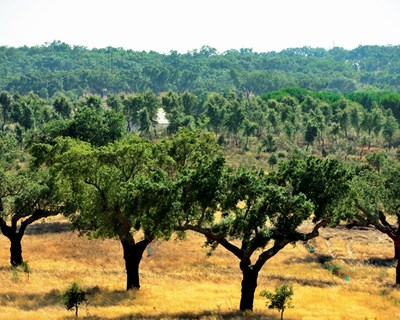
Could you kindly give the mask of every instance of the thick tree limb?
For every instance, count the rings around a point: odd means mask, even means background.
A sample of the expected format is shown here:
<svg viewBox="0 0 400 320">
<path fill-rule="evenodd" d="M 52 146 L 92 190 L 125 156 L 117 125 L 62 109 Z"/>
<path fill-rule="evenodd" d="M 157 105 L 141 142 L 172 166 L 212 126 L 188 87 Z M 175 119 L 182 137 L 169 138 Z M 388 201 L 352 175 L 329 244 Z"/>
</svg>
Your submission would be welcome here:
<svg viewBox="0 0 400 320">
<path fill-rule="evenodd" d="M 327 225 L 329 223 L 325 220 L 322 220 L 316 224 L 311 232 L 304 235 L 300 238 L 292 238 L 290 237 L 279 240 L 275 240 L 273 247 L 265 251 L 261 254 L 256 262 L 252 268 L 256 271 L 260 271 L 264 264 L 281 250 L 288 244 L 293 242 L 301 240 L 306 241 L 316 237 L 319 235 L 319 229 Z"/>
<path fill-rule="evenodd" d="M 242 249 L 244 253 L 243 259 L 246 260 L 246 259 L 250 259 L 253 254 L 257 249 L 265 247 L 265 245 L 269 242 L 270 238 L 263 238 L 259 235 L 255 235 L 250 241 L 242 242 Z"/>
<path fill-rule="evenodd" d="M 328 223 L 328 221 L 326 220 L 322 220 L 316 224 L 313 229 L 310 233 L 304 235 L 304 241 L 307 241 L 316 237 L 319 236 L 319 230 L 321 227 L 325 227 Z"/>
<path fill-rule="evenodd" d="M 0 228 L 3 235 L 10 239 L 13 233 L 11 227 L 7 225 L 5 220 L 1 217 L 0 218 Z"/>
<path fill-rule="evenodd" d="M 143 253 L 143 252 L 147 246 L 149 244 L 153 241 L 152 240 L 151 238 L 147 238 L 145 237 L 144 239 L 136 243 L 136 246 L 138 250 L 142 253 Z"/>
<path fill-rule="evenodd" d="M 386 217 L 382 211 L 380 209 L 378 212 L 379 220 L 382 224 L 384 228 L 386 231 L 385 233 L 393 240 L 396 245 L 396 246 L 400 246 L 400 238 L 398 234 L 397 235 L 397 230 L 394 228 L 387 222 Z"/>
<path fill-rule="evenodd" d="M 267 261 L 275 255 L 281 250 L 288 244 L 292 241 L 286 240 L 280 240 L 282 241 L 275 240 L 273 247 L 263 252 L 259 257 L 253 267 L 253 269 L 258 273 L 266 262 Z"/>
<path fill-rule="evenodd" d="M 136 245 L 133 235 L 129 232 L 126 233 L 122 228 L 117 231 L 119 239 L 120 239 L 121 243 L 125 243 L 124 242 L 132 246 L 135 245 Z"/>
<path fill-rule="evenodd" d="M 231 243 L 224 237 L 223 236 L 214 234 L 209 228 L 204 228 L 197 226 L 187 225 L 183 225 L 185 226 L 180 226 L 174 229 L 177 231 L 186 231 L 190 230 L 202 234 L 208 239 L 215 241 L 226 249 L 231 252 L 237 257 L 241 260 L 243 259 L 244 253 L 241 249 Z"/>
<path fill-rule="evenodd" d="M 359 210 L 365 214 L 368 218 L 368 223 L 372 225 L 379 231 L 385 234 L 391 238 L 397 246 L 400 246 L 400 238 L 397 234 L 396 231 L 398 231 L 394 228 L 387 222 L 386 217 L 382 211 L 380 209 L 378 212 L 378 218 L 374 215 L 370 213 L 367 209 L 362 206 L 357 202 L 356 201 L 356 205 Z"/>
<path fill-rule="evenodd" d="M 378 219 L 368 210 L 361 205 L 360 205 L 358 201 L 356 203 L 357 210 L 358 208 L 367 218 L 367 220 L 368 224 L 372 225 L 381 232 L 383 233 L 387 233 L 387 232 L 386 228 L 382 225 L 380 223 Z"/>
<path fill-rule="evenodd" d="M 46 217 L 58 215 L 60 213 L 57 211 L 52 211 L 37 209 L 33 214 L 26 219 L 22 221 L 19 229 L 19 233 L 21 236 L 21 238 L 25 231 L 27 226 L 40 219 Z"/>
<path fill-rule="evenodd" d="M 378 212 L 379 221 L 383 224 L 382 225 L 389 230 L 394 234 L 396 233 L 395 227 L 394 229 L 387 221 L 386 217 L 382 211 L 380 209 Z"/>
<path fill-rule="evenodd" d="M 119 233 L 121 233 L 120 237 L 125 235 L 130 234 L 130 233 L 132 226 L 129 220 L 122 214 L 121 210 L 117 205 L 114 209 L 115 214 L 118 220 L 121 224 L 121 227 Z"/>
</svg>

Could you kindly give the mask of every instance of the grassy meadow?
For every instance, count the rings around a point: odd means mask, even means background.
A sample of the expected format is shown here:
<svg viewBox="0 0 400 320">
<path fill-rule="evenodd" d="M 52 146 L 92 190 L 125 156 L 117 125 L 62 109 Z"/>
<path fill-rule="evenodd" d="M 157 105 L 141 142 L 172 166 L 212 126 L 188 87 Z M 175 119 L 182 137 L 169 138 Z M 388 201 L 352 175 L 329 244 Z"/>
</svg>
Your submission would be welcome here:
<svg viewBox="0 0 400 320">
<path fill-rule="evenodd" d="M 293 308 L 285 310 L 284 319 L 400 319 L 400 290 L 392 285 L 395 279 L 395 270 L 392 259 L 393 247 L 389 239 L 373 230 L 323 229 L 320 237 L 307 244 L 298 243 L 295 247 L 289 246 L 270 260 L 260 273 L 253 314 L 244 314 L 237 311 L 239 306 L 241 275 L 236 258 L 223 248 L 218 248 L 211 256 L 207 256 L 208 249 L 203 247 L 204 239 L 198 235 L 189 232 L 186 240 L 159 241 L 151 245 L 152 253 L 149 257 L 146 251 L 141 264 L 141 287 L 139 291 L 126 292 L 124 264 L 120 243 L 115 240 L 89 240 L 69 231 L 62 230 L 67 226 L 62 220 L 48 220 L 31 226 L 31 231 L 23 239 L 23 256 L 33 270 L 29 276 L 22 272 L 15 273 L 9 266 L 9 240 L 0 234 L 0 319 L 74 319 L 74 312 L 66 310 L 60 301 L 60 296 L 73 281 L 77 281 L 89 294 L 87 305 L 83 305 L 79 312 L 79 319 L 279 319 L 278 311 L 265 308 L 266 300 L 258 294 L 264 289 L 273 291 L 276 286 L 286 281 L 294 286 Z M 310 252 L 310 244 L 314 250 Z"/>
</svg>

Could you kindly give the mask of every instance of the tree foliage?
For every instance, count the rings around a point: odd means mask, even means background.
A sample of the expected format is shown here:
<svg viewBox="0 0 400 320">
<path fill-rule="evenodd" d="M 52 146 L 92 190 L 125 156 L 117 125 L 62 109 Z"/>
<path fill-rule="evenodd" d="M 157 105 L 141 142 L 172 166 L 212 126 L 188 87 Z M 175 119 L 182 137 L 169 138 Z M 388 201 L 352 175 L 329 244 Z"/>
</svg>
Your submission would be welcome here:
<svg viewBox="0 0 400 320">
<path fill-rule="evenodd" d="M 34 222 L 47 217 L 56 215 L 67 212 L 73 208 L 62 196 L 59 186 L 47 168 L 20 168 L 16 170 L 13 168 L 6 170 L 0 165 L 0 228 L 4 236 L 9 239 L 11 244 L 10 253 L 11 253 L 10 260 L 11 265 L 18 266 L 23 264 L 21 241 L 25 233 L 27 227 Z"/>
<path fill-rule="evenodd" d="M 243 274 L 240 310 L 252 309 L 258 274 L 267 261 L 274 256 L 287 245 L 299 241 L 307 241 L 317 236 L 321 227 L 338 223 L 343 214 L 339 208 L 347 196 L 349 175 L 346 170 L 339 162 L 329 159 L 310 157 L 304 159 L 297 157 L 286 165 L 281 165 L 276 173 L 267 175 L 261 170 L 252 170 L 241 168 L 235 170 L 224 166 L 217 156 L 209 155 L 205 158 L 209 166 L 199 165 L 195 170 L 186 173 L 182 178 L 181 190 L 197 190 L 197 182 L 201 181 L 201 188 L 207 187 L 207 194 L 190 192 L 191 198 L 187 197 L 187 192 L 183 191 L 180 201 L 181 205 L 181 214 L 177 231 L 191 230 L 204 235 L 212 250 L 221 245 L 239 259 L 239 265 Z M 311 220 L 315 223 L 310 231 L 299 228 L 303 222 Z M 259 251 L 259 255 L 253 259 L 255 251 Z M 222 216 L 217 218 L 219 211 Z"/>
<path fill-rule="evenodd" d="M 283 284 L 275 288 L 275 293 L 270 292 L 265 290 L 261 291 L 260 295 L 268 299 L 270 301 L 269 305 L 267 302 L 268 309 L 276 309 L 280 312 L 281 316 L 281 320 L 283 320 L 283 316 L 284 312 L 287 308 L 292 308 L 293 306 L 291 303 L 292 297 L 294 293 L 293 291 L 293 287 L 291 285 L 287 284 Z"/>
<path fill-rule="evenodd" d="M 63 302 L 65 306 L 68 311 L 71 310 L 75 309 L 75 319 L 78 319 L 78 313 L 79 307 L 82 303 L 87 302 L 87 298 L 86 294 L 81 287 L 77 282 L 73 282 L 67 290 L 63 293 L 62 298 Z"/>
<path fill-rule="evenodd" d="M 140 52 L 109 47 L 98 49 L 89 49 L 79 46 L 73 46 L 57 41 L 40 46 L 15 48 L 0 46 L 0 56 L 4 57 L 0 70 L 0 89 L 25 94 L 31 91 L 45 98 L 51 97 L 58 92 L 64 92 L 71 96 L 77 97 L 86 93 L 105 94 L 124 92 L 130 93 L 144 91 L 148 89 L 158 93 L 174 90 L 181 92 L 202 90 L 222 92 L 233 88 L 241 92 L 259 94 L 284 88 L 296 86 L 315 91 L 326 90 L 347 93 L 368 87 L 399 91 L 399 46 L 360 46 L 351 50 L 336 47 L 329 50 L 308 47 L 287 49 L 279 52 L 255 52 L 251 49 L 229 50 L 219 53 L 213 48 L 205 46 L 199 49 L 184 53 L 173 51 L 165 55 L 155 52 Z"/>
</svg>

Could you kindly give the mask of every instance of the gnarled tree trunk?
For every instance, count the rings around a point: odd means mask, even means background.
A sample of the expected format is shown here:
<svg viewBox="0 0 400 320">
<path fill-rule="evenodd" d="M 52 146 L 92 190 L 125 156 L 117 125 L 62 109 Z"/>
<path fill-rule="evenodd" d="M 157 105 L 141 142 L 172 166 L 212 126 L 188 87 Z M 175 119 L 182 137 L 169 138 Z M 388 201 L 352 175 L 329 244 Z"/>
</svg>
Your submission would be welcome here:
<svg viewBox="0 0 400 320">
<path fill-rule="evenodd" d="M 396 259 L 400 259 L 400 245 L 396 245 L 396 243 L 394 240 L 394 258 Z M 399 240 L 400 238 L 400 216 L 398 216 L 398 224 L 397 228 L 395 232 L 395 234 Z"/>
<path fill-rule="evenodd" d="M 20 234 L 16 233 L 9 237 L 11 243 L 10 248 L 10 261 L 11 265 L 15 267 L 18 266 L 22 265 L 23 261 L 22 254 L 22 249 L 21 242 L 22 238 Z"/>
<path fill-rule="evenodd" d="M 400 242 L 394 242 L 395 257 L 393 258 L 397 259 L 396 272 L 396 285 L 400 285 Z"/>
<path fill-rule="evenodd" d="M 7 237 L 10 241 L 10 262 L 13 267 L 21 265 L 23 263 L 22 252 L 22 248 L 21 241 L 26 227 L 24 224 L 23 228 L 20 228 L 19 232 L 17 231 L 16 222 L 13 221 L 13 223 L 11 227 L 7 225 L 4 219 L 0 218 L 0 228 L 3 235 Z"/>
<path fill-rule="evenodd" d="M 133 237 L 129 237 L 120 240 L 122 245 L 125 263 L 126 272 L 127 276 L 127 284 L 126 286 L 127 290 L 136 289 L 140 289 L 139 268 L 140 262 L 142 258 L 144 251 L 146 247 L 150 242 L 151 240 L 145 239 L 137 243 L 134 242 Z"/>
<path fill-rule="evenodd" d="M 245 261 L 249 263 L 240 262 L 240 267 L 242 271 L 243 277 L 241 284 L 241 291 L 240 310 L 242 311 L 249 310 L 253 310 L 254 297 L 255 291 L 257 287 L 258 271 L 254 270 L 252 266 L 250 265 L 250 261 Z"/>
</svg>

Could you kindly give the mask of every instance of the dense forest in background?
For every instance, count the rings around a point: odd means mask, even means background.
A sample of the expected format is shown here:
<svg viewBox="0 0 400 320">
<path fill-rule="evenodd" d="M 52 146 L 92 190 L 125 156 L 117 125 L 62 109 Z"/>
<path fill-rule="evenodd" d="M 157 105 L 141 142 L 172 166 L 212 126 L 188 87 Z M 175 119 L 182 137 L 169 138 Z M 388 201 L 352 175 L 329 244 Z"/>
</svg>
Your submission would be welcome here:
<svg viewBox="0 0 400 320">
<path fill-rule="evenodd" d="M 32 91 L 43 98 L 51 97 L 58 92 L 64 92 L 73 99 L 87 93 L 105 95 L 109 93 L 129 93 L 150 90 L 156 93 L 166 92 L 171 90 L 181 92 L 189 91 L 198 94 L 205 91 L 222 92 L 233 90 L 257 95 L 287 87 L 298 87 L 313 91 L 323 91 L 349 93 L 362 90 L 400 91 L 400 46 L 361 46 L 352 50 L 335 47 L 329 50 L 308 47 L 287 49 L 279 52 L 258 53 L 249 49 L 229 50 L 219 54 L 216 49 L 207 46 L 182 54 L 172 50 L 168 55 L 155 52 L 141 52 L 116 48 L 90 49 L 80 46 L 73 46 L 56 41 L 42 46 L 13 48 L 4 46 L 0 47 L 0 90 L 25 94 Z"/>
</svg>

